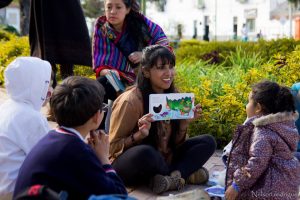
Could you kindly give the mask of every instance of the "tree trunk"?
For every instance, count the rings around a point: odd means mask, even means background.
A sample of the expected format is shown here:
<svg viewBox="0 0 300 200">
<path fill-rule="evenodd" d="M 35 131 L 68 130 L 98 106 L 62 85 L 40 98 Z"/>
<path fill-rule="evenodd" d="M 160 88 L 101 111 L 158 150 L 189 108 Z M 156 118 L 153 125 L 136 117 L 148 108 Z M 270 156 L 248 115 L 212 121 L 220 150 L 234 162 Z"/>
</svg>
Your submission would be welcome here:
<svg viewBox="0 0 300 200">
<path fill-rule="evenodd" d="M 19 0 L 21 14 L 20 12 L 20 19 L 21 23 L 20 21 L 21 31 L 21 35 L 28 35 L 29 33 L 29 24 L 30 12 L 29 14 L 30 10 L 30 0 Z"/>
</svg>

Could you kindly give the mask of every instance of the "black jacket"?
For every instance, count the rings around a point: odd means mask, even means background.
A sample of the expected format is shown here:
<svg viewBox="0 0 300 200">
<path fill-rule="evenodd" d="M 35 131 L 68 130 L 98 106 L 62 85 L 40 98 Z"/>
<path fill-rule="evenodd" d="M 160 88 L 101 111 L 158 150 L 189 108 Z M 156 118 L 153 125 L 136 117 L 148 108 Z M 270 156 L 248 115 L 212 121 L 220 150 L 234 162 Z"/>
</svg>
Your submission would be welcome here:
<svg viewBox="0 0 300 200">
<path fill-rule="evenodd" d="M 11 0 L 1 0 L 0 3 L 0 8 L 2 8 L 7 6 L 13 1 Z"/>
<path fill-rule="evenodd" d="M 91 47 L 91 43 L 84 15 L 79 0 L 32 0 L 31 3 L 29 39 L 31 51 L 31 55 L 44 59 L 52 63 L 63 64 L 74 64 L 92 66 Z"/>
</svg>

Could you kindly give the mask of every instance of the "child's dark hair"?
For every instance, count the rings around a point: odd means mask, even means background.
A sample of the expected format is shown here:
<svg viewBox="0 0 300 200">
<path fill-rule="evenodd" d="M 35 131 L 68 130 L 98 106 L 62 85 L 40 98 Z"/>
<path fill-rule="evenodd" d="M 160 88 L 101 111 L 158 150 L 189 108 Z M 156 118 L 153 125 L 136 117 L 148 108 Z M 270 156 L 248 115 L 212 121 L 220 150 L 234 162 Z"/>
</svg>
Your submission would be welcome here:
<svg viewBox="0 0 300 200">
<path fill-rule="evenodd" d="M 137 86 L 140 90 L 143 96 L 143 100 L 144 114 L 149 113 L 149 95 L 156 93 L 153 89 L 149 78 L 146 78 L 143 73 L 143 70 L 149 70 L 157 65 L 158 60 L 161 60 L 163 65 L 168 64 L 175 66 L 175 56 L 171 50 L 164 46 L 160 45 L 152 45 L 143 49 L 142 55 L 141 66 L 137 78 Z M 158 140 L 157 129 L 160 124 L 157 122 L 153 122 L 148 136 L 145 141 L 146 143 L 153 144 L 156 148 Z M 174 132 L 179 130 L 179 120 L 172 120 L 171 123 L 172 129 Z M 177 90 L 172 82 L 170 87 L 163 92 L 165 93 L 176 93 Z M 172 134 L 170 140 L 170 145 L 175 148 L 175 140 L 176 134 Z"/>
<path fill-rule="evenodd" d="M 263 81 L 256 84 L 252 87 L 252 94 L 251 98 L 253 99 L 255 103 L 259 103 L 261 105 L 263 114 L 272 114 L 280 112 L 295 112 L 294 100 L 289 88 L 284 86 L 280 86 L 280 85 L 274 82 L 268 81 Z"/>
<path fill-rule="evenodd" d="M 72 127 L 76 127 L 85 124 L 98 110 L 102 111 L 102 105 L 105 92 L 101 84 L 94 80 L 88 78 L 77 76 L 71 76 L 66 79 L 59 85 L 55 88 L 52 96 L 50 102 L 50 107 L 51 111 L 55 118 L 57 123 L 61 126 Z"/>
</svg>

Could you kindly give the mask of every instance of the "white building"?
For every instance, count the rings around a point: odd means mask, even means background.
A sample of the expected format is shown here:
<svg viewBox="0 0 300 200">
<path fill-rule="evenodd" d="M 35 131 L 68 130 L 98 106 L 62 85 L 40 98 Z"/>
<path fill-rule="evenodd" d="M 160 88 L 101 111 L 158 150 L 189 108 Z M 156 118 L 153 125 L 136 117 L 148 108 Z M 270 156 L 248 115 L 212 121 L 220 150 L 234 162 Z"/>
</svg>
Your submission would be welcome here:
<svg viewBox="0 0 300 200">
<path fill-rule="evenodd" d="M 13 3 L 12 2 L 9 6 L 0 9 L 0 24 L 6 24 L 12 26 L 19 32 L 20 32 L 20 10 L 18 5 Z"/>
<path fill-rule="evenodd" d="M 198 39 L 203 39 L 205 28 L 209 30 L 209 40 L 228 40 L 233 39 L 235 34 L 240 38 L 242 27 L 244 23 L 247 25 L 249 40 L 255 40 L 258 33 L 260 32 L 265 39 L 270 39 L 284 37 L 289 37 L 291 32 L 294 36 L 294 21 L 290 31 L 290 25 L 287 14 L 285 15 L 274 17 L 272 11 L 280 9 L 283 4 L 287 4 L 287 0 L 160 0 L 162 3 L 159 8 L 156 1 L 148 2 L 146 8 L 146 16 L 147 16 L 162 27 L 168 36 L 176 38 L 181 25 L 183 39 L 184 38 L 191 38 L 197 36 Z"/>
</svg>

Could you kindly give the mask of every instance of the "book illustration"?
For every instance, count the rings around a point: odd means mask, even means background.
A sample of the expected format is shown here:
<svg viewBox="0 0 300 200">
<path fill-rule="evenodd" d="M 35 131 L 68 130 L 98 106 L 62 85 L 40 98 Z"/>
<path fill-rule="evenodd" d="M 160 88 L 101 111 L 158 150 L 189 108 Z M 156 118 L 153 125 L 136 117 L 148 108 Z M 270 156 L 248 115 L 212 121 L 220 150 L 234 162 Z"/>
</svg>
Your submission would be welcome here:
<svg viewBox="0 0 300 200">
<path fill-rule="evenodd" d="M 109 70 L 109 74 L 108 72 L 105 76 L 109 82 L 113 87 L 116 91 L 117 92 L 121 91 L 120 92 L 126 91 L 125 90 L 125 85 L 123 83 L 117 76 L 114 72 L 110 71 Z"/>
<path fill-rule="evenodd" d="M 171 93 L 169 94 L 151 94 L 149 97 L 149 112 L 153 114 L 153 119 L 156 120 L 160 120 L 181 119 L 187 119 L 192 118 L 194 117 L 194 113 L 192 110 L 194 106 L 194 94 L 192 93 Z"/>
<path fill-rule="evenodd" d="M 191 97 L 183 97 L 179 99 L 176 99 L 172 100 L 167 98 L 169 97 L 166 97 L 167 104 L 166 107 L 171 110 L 174 110 L 179 111 L 180 115 L 188 115 L 192 108 L 192 102 L 193 102 Z"/>
<path fill-rule="evenodd" d="M 153 110 L 155 113 L 160 113 L 162 108 L 162 104 L 158 105 L 160 106 L 155 107 L 154 105 Z"/>
</svg>

